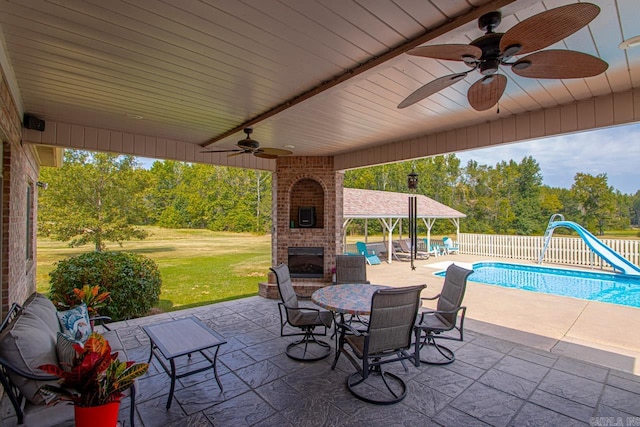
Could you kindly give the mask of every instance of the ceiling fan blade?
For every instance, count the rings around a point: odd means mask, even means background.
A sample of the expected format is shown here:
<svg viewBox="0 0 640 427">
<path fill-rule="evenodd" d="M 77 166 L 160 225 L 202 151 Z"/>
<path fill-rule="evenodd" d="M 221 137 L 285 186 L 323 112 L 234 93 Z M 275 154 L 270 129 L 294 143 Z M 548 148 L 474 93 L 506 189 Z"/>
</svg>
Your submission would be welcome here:
<svg viewBox="0 0 640 427">
<path fill-rule="evenodd" d="M 411 49 L 406 53 L 410 55 L 439 59 L 463 61 L 463 57 L 467 56 L 479 59 L 482 55 L 482 50 L 475 46 L 463 44 L 450 44 L 446 45 L 437 45 L 423 46 Z"/>
<path fill-rule="evenodd" d="M 293 154 L 293 152 L 288 150 L 272 148 L 260 148 L 253 153 L 255 154 L 259 154 L 257 153 L 263 154 L 279 156 L 284 156 Z"/>
<path fill-rule="evenodd" d="M 243 151 L 235 150 L 233 151 L 237 151 L 239 152 L 232 153 L 227 155 L 227 157 L 231 157 L 240 155 L 246 153 L 246 151 L 242 150 Z"/>
<path fill-rule="evenodd" d="M 221 150 L 204 150 L 200 152 L 203 153 L 214 153 L 231 152 L 241 151 L 243 150 L 235 149 L 223 149 Z"/>
<path fill-rule="evenodd" d="M 507 83 L 507 79 L 504 75 L 498 74 L 494 74 L 483 78 L 474 83 L 469 89 L 467 96 L 469 104 L 477 111 L 485 111 L 496 105 L 504 92 Z"/>
<path fill-rule="evenodd" d="M 402 101 L 397 107 L 400 109 L 405 108 L 428 97 L 466 77 L 467 73 L 462 73 L 449 75 L 438 78 L 426 84 L 415 91 Z"/>
<path fill-rule="evenodd" d="M 504 52 L 509 46 L 520 45 L 521 49 L 514 54 L 521 55 L 543 49 L 567 37 L 585 26 L 599 14 L 600 8 L 592 3 L 576 3 L 551 9 L 524 20 L 505 32 L 500 41 L 500 51 Z"/>
<path fill-rule="evenodd" d="M 565 79 L 591 77 L 602 73 L 607 70 L 608 64 L 600 58 L 584 53 L 575 51 L 559 50 L 545 50 L 528 55 L 516 62 L 512 67 L 512 71 L 516 74 L 523 77 L 547 79 Z M 530 64 L 524 68 L 527 63 Z"/>
<path fill-rule="evenodd" d="M 278 155 L 265 153 L 258 150 L 259 151 L 253 152 L 254 156 L 261 158 L 270 159 L 275 159 L 279 157 Z"/>
</svg>

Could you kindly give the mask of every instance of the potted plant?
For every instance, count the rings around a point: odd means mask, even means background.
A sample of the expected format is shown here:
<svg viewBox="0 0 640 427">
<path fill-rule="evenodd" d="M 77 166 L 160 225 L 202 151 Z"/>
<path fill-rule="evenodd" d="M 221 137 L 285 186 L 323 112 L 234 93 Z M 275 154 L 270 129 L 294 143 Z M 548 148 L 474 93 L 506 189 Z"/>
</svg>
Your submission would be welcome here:
<svg viewBox="0 0 640 427">
<path fill-rule="evenodd" d="M 91 286 L 89 285 L 84 285 L 81 289 L 77 288 L 73 289 L 73 293 L 69 294 L 60 292 L 53 292 L 50 298 L 54 303 L 58 309 L 65 310 L 75 307 L 84 302 L 86 304 L 88 311 L 90 317 L 98 316 L 98 309 L 104 307 L 110 294 L 109 292 L 100 292 L 100 285 Z"/>
<path fill-rule="evenodd" d="M 66 401 L 72 402 L 75 406 L 76 426 L 106 426 L 112 427 L 116 425 L 120 401 L 124 391 L 132 385 L 135 379 L 146 373 L 149 364 L 129 361 L 122 362 L 118 360 L 118 353 L 111 353 L 111 348 L 107 340 L 102 335 L 93 332 L 83 345 L 76 343 L 72 344 L 76 354 L 71 365 L 61 362 L 62 366 L 47 364 L 38 367 L 42 370 L 60 378 L 59 386 L 48 385 L 42 386 L 41 391 L 47 398 L 51 398 L 50 404 Z"/>
</svg>

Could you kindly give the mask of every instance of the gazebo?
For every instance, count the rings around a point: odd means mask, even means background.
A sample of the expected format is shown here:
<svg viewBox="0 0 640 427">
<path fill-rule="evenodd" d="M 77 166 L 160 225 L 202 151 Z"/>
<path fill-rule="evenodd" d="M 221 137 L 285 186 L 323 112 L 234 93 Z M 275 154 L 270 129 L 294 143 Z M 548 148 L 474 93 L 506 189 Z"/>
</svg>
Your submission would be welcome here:
<svg viewBox="0 0 640 427">
<path fill-rule="evenodd" d="M 396 228 L 403 218 L 408 218 L 408 199 L 413 194 L 350 188 L 343 188 L 343 231 L 353 219 L 375 219 L 379 220 L 388 236 L 388 262 L 391 262 L 393 233 Z M 423 195 L 416 195 L 417 201 L 417 218 L 422 219 L 427 229 L 427 242 L 430 246 L 431 229 L 437 219 L 449 219 L 456 228 L 456 240 L 459 240 L 460 225 L 460 218 L 466 217 L 466 215 L 450 207 Z M 367 231 L 365 225 L 365 236 Z"/>
</svg>

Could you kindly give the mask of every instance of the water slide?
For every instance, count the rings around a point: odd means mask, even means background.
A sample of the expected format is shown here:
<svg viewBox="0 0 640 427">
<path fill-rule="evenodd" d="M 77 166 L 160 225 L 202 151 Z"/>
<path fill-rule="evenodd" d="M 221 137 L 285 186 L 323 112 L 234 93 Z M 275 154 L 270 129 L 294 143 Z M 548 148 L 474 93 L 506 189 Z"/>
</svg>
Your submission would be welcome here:
<svg viewBox="0 0 640 427">
<path fill-rule="evenodd" d="M 602 258 L 614 268 L 615 270 L 624 274 L 635 275 L 640 275 L 640 268 L 606 245 L 591 233 L 583 227 L 575 222 L 562 220 L 558 221 L 554 221 L 552 217 L 545 234 L 545 239 L 544 248 L 539 261 L 541 261 L 553 231 L 556 227 L 564 227 L 573 229 L 577 232 L 591 250 Z"/>
</svg>

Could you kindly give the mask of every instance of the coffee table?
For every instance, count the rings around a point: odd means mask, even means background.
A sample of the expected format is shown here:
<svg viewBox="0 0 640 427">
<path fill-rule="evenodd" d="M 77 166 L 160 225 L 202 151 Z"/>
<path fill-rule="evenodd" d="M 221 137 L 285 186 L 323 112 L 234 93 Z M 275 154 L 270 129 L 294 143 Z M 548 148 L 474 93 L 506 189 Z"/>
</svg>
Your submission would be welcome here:
<svg viewBox="0 0 640 427">
<path fill-rule="evenodd" d="M 167 374 L 171 377 L 170 391 L 166 406 L 167 411 L 170 408 L 175 388 L 175 380 L 202 372 L 212 368 L 219 388 L 224 391 L 218 375 L 216 362 L 220 345 L 225 344 L 226 340 L 219 334 L 204 324 L 194 316 L 187 317 L 151 325 L 143 326 L 143 329 L 150 339 L 151 350 L 148 363 L 154 355 Z M 181 356 L 190 356 L 195 352 L 199 352 L 211 365 L 177 374 L 175 359 Z M 203 351 L 215 348 L 213 359 Z M 170 366 L 166 365 L 167 360 Z"/>
</svg>

